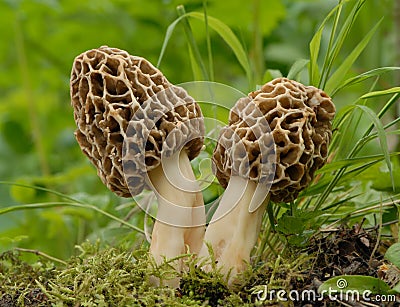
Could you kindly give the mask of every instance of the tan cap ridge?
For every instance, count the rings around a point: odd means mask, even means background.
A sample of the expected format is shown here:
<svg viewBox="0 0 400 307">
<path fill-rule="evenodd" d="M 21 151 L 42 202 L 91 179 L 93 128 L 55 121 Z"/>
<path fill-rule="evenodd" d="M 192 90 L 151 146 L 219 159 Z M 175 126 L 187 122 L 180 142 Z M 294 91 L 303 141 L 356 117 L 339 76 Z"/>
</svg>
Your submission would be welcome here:
<svg viewBox="0 0 400 307">
<path fill-rule="evenodd" d="M 330 99 L 323 91 L 311 86 L 305 86 L 295 81 L 284 78 L 279 78 L 265 84 L 261 89 L 250 93 L 248 98 L 240 99 L 230 112 L 229 125 L 221 130 L 220 137 L 212 158 L 216 167 L 216 175 L 222 186 L 227 187 L 232 170 L 239 169 L 233 166 L 244 158 L 232 155 L 234 151 L 234 138 L 239 138 L 244 144 L 249 165 L 245 172 L 237 175 L 256 181 L 269 180 L 273 178 L 260 178 L 260 173 L 269 174 L 266 170 L 262 171 L 263 163 L 268 164 L 271 170 L 271 163 L 275 163 L 275 175 L 271 183 L 270 194 L 272 202 L 289 202 L 295 199 L 300 191 L 306 187 L 312 180 L 316 171 L 326 162 L 329 142 L 331 137 L 331 122 L 335 113 L 335 107 Z M 261 151 L 259 137 L 255 137 L 254 132 L 258 130 L 259 122 L 257 116 L 265 118 L 270 128 L 267 133 L 271 133 L 275 144 L 276 161 L 272 161 L 274 152 L 269 148 L 269 152 Z M 258 113 L 244 111 L 251 105 L 257 109 Z M 257 114 L 252 118 L 252 114 Z"/>
<path fill-rule="evenodd" d="M 191 160 L 199 153 L 203 143 L 204 125 L 200 108 L 184 89 L 171 85 L 160 71 L 144 58 L 130 55 L 121 49 L 102 47 L 84 52 L 75 58 L 71 74 L 71 100 L 74 111 L 74 117 L 78 128 L 75 133 L 76 138 L 82 150 L 96 167 L 100 178 L 109 189 L 120 196 L 129 197 L 140 193 L 145 186 L 144 172 L 156 168 L 160 163 L 161 153 L 165 147 L 172 148 L 181 148 L 183 144 L 188 150 L 188 155 Z M 133 146 L 125 134 L 131 122 L 131 132 L 128 136 L 132 142 L 133 135 L 132 127 L 142 125 L 145 121 L 149 129 L 148 138 L 142 140 L 144 152 L 140 152 L 141 156 L 129 161 L 137 166 L 128 168 L 131 180 L 129 188 L 126 182 L 122 161 L 124 157 L 123 148 L 124 141 L 128 141 L 127 146 Z M 197 132 L 198 137 L 192 136 L 189 142 L 185 143 L 186 131 L 175 129 L 178 125 Z M 162 114 L 154 121 L 151 117 L 155 109 L 161 110 Z M 141 158 L 145 163 L 145 169 L 140 165 Z M 160 99 L 161 95 L 171 99 Z M 174 135 L 167 136 L 173 130 Z M 133 157 L 130 153 L 127 159 Z M 197 118 L 200 120 L 188 120 Z M 160 103 L 166 104 L 156 106 Z"/>
</svg>

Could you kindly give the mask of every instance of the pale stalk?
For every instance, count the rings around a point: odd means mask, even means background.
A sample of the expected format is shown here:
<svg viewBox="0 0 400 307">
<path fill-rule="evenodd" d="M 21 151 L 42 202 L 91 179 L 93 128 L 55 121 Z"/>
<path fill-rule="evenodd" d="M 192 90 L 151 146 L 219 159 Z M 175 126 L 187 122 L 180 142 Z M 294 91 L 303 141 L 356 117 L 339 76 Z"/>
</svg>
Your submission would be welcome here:
<svg viewBox="0 0 400 307">
<path fill-rule="evenodd" d="M 188 252 L 193 253 L 198 253 L 203 242 L 205 226 L 205 212 L 202 194 L 199 190 L 189 159 L 185 150 L 182 150 L 166 160 L 159 166 L 148 173 L 148 176 L 158 201 L 158 211 L 152 234 L 152 238 L 150 247 L 150 251 L 157 264 L 161 264 L 164 258 L 171 259 Z M 162 166 L 168 164 L 168 169 L 175 169 L 175 172 L 179 171 L 180 176 L 173 176 L 172 180 L 166 173 L 166 169 Z M 174 287 L 178 286 L 178 280 L 172 280 L 167 282 L 169 286 Z M 179 271 L 182 270 L 182 261 L 178 261 L 175 268 Z M 189 182 L 189 189 L 183 189 L 182 186 Z"/>
<path fill-rule="evenodd" d="M 208 257 L 209 255 L 207 244 L 211 245 L 217 264 L 221 269 L 223 274 L 229 277 L 228 283 L 232 284 L 237 274 L 245 269 L 246 265 L 250 260 L 250 254 L 256 243 L 260 231 L 263 214 L 267 203 L 269 199 L 268 193 L 264 194 L 262 202 L 254 211 L 250 212 L 249 207 L 257 193 L 258 184 L 252 181 L 236 176 L 232 176 L 226 189 L 222 197 L 219 205 L 207 229 L 204 240 L 205 242 L 199 254 L 199 257 Z M 211 266 L 204 268 L 209 271 Z"/>
</svg>

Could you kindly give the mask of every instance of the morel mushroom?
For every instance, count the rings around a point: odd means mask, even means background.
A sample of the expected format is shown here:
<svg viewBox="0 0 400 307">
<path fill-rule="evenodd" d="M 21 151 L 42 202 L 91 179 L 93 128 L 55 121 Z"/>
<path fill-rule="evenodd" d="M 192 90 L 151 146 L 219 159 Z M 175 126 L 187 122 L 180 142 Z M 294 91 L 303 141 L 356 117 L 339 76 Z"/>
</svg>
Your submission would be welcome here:
<svg viewBox="0 0 400 307">
<path fill-rule="evenodd" d="M 152 235 L 151 252 L 158 263 L 164 257 L 171 258 L 186 252 L 186 244 L 194 254 L 199 251 L 204 234 L 205 211 L 202 196 L 197 187 L 190 160 L 198 155 L 203 145 L 204 127 L 202 114 L 199 106 L 185 90 L 169 83 L 160 71 L 144 58 L 133 56 L 122 50 L 102 46 L 102 47 L 85 52 L 75 58 L 71 74 L 70 91 L 75 121 L 78 127 L 75 133 L 76 138 L 82 150 L 96 167 L 99 176 L 107 187 L 121 197 L 130 197 L 141 193 L 144 188 L 153 188 L 160 205 Z M 174 216 L 178 224 L 184 220 L 184 224 L 169 225 L 164 223 L 165 216 Z M 168 169 L 179 170 L 168 177 L 162 165 L 168 164 Z M 168 162 L 164 164 L 162 157 Z"/>
<path fill-rule="evenodd" d="M 231 271 L 229 282 L 232 283 L 237 273 L 243 270 L 246 262 L 250 262 L 250 254 L 256 242 L 259 233 L 262 217 L 266 204 L 270 200 L 277 203 L 293 201 L 303 189 L 307 187 L 313 179 L 316 170 L 323 166 L 327 158 L 329 144 L 331 137 L 331 122 L 335 113 L 335 107 L 330 98 L 321 90 L 311 86 L 305 86 L 297 82 L 284 78 L 279 78 L 265 84 L 260 89 L 239 100 L 230 112 L 229 125 L 221 130 L 218 142 L 213 154 L 214 168 L 220 184 L 226 189 L 205 235 L 205 241 L 211 245 L 218 264 L 226 274 Z M 208 256 L 208 248 L 204 245 L 199 256 Z"/>
</svg>

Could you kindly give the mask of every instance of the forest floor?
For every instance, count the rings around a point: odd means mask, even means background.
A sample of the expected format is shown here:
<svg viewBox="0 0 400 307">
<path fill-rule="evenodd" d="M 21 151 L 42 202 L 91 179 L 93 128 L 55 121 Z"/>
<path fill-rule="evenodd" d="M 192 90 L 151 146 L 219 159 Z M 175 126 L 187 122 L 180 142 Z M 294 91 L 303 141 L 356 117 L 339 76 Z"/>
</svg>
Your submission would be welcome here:
<svg viewBox="0 0 400 307">
<path fill-rule="evenodd" d="M 400 281 L 400 272 L 393 271 L 397 268 L 385 262 L 383 256 L 388 244 L 377 240 L 377 229 L 367 230 L 356 226 L 352 228 L 341 228 L 324 233 L 313 239 L 306 249 L 291 250 L 288 257 L 277 258 L 273 263 L 258 263 L 243 274 L 238 285 L 231 289 L 227 287 L 222 276 L 217 272 L 205 274 L 191 257 L 187 257 L 188 270 L 180 275 L 180 285 L 178 289 L 151 286 L 148 276 L 153 275 L 165 279 L 177 277 L 171 265 L 167 263 L 160 267 L 156 266 L 148 256 L 147 250 L 129 252 L 113 247 L 101 249 L 98 244 L 86 243 L 78 247 L 80 254 L 60 265 L 39 254 L 37 262 L 29 264 L 23 260 L 24 253 L 17 250 L 6 252 L 0 255 L 0 307 L 29 306 L 253 306 L 400 306 L 400 295 L 395 302 L 375 305 L 370 302 L 342 301 L 338 298 L 304 299 L 294 302 L 278 302 L 275 297 L 263 296 L 263 289 L 283 289 L 287 291 L 295 290 L 299 293 L 313 291 L 317 293 L 318 287 L 330 277 L 344 275 L 359 275 L 377 277 L 394 284 Z"/>
</svg>

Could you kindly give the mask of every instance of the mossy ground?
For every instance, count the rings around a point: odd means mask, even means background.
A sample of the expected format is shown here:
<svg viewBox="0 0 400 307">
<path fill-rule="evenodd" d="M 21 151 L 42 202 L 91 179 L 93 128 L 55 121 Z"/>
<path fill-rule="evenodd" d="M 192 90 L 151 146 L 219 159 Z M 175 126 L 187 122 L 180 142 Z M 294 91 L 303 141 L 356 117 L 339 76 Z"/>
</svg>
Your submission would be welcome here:
<svg viewBox="0 0 400 307">
<path fill-rule="evenodd" d="M 270 289 L 316 289 L 320 283 L 333 275 L 348 274 L 358 274 L 377 275 L 377 266 L 382 263 L 382 254 L 375 250 L 373 261 L 366 261 L 371 255 L 375 240 L 370 233 L 353 229 L 341 229 L 336 233 L 316 239 L 307 249 L 291 251 L 266 263 L 258 263 L 249 268 L 240 278 L 237 285 L 230 289 L 218 271 L 206 273 L 199 268 L 200 264 L 190 255 L 182 256 L 188 268 L 185 272 L 177 274 L 169 262 L 157 267 L 144 249 L 129 252 L 120 248 L 113 247 L 101 248 L 99 244 L 86 243 L 77 247 L 78 255 L 71 258 L 64 264 L 59 265 L 47 258 L 39 255 L 36 262 L 29 264 L 23 260 L 24 253 L 17 250 L 0 254 L 0 307 L 25 306 L 287 306 L 305 306 L 335 306 L 331 303 L 326 305 L 326 301 L 316 303 L 308 302 L 288 303 L 284 305 L 271 301 L 257 301 L 257 293 L 265 284 Z M 154 287 L 149 280 L 150 276 L 157 276 L 162 284 L 166 279 L 179 277 L 181 281 L 178 289 L 172 289 L 164 286 Z"/>
</svg>

